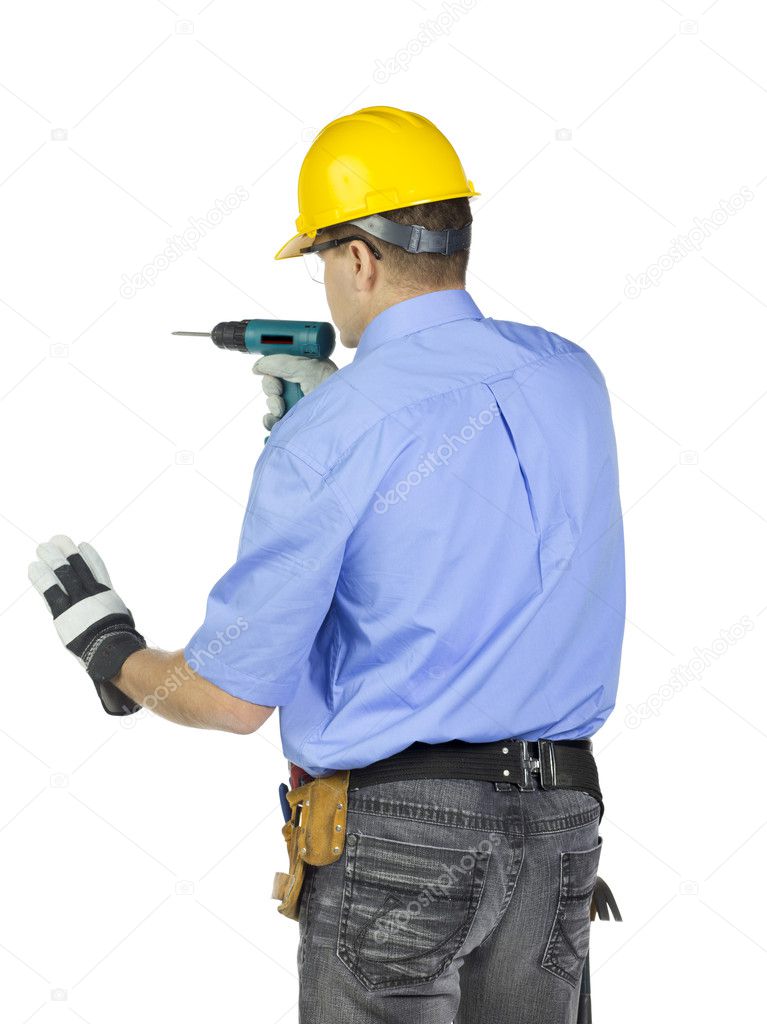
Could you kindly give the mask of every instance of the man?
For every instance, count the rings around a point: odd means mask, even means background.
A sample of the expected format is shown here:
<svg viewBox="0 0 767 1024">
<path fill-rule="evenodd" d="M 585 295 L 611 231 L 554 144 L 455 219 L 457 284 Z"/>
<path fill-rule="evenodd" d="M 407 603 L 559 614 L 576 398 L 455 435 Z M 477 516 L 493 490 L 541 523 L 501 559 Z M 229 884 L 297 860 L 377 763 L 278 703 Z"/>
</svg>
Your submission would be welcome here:
<svg viewBox="0 0 767 1024">
<path fill-rule="evenodd" d="M 236 562 L 211 590 L 205 621 L 182 651 L 148 651 L 96 552 L 60 536 L 41 548 L 29 574 L 52 608 L 61 638 L 88 668 L 107 712 L 121 714 L 146 706 L 180 724 L 249 734 L 277 708 L 293 784 L 349 777 L 330 860 L 306 864 L 299 899 L 300 1020 L 305 1024 L 335 1021 L 470 1024 L 568 1022 L 575 1020 L 600 853 L 601 794 L 589 739 L 614 707 L 624 623 L 624 559 L 615 439 L 604 377 L 584 349 L 545 329 L 486 318 L 465 289 L 474 190 L 449 142 L 428 119 L 389 106 L 341 117 L 319 132 L 300 169 L 298 233 L 275 256 L 314 258 L 342 344 L 358 351 L 348 367 L 278 355 L 258 360 L 269 399 L 271 436 L 256 465 Z M 300 382 L 305 396 L 286 416 L 279 393 L 284 379 Z"/>
</svg>

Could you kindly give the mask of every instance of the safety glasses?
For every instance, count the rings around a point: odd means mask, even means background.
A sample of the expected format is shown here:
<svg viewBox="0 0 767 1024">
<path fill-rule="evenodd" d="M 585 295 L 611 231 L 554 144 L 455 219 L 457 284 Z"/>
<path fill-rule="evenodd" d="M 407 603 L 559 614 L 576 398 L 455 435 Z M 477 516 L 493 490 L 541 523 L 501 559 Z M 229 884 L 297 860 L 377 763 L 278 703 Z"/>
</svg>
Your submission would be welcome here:
<svg viewBox="0 0 767 1024">
<path fill-rule="evenodd" d="M 302 248 L 300 252 L 304 257 L 304 262 L 311 279 L 323 284 L 325 264 L 319 253 L 334 248 L 352 241 L 360 241 L 367 245 L 374 257 L 378 260 L 382 260 L 382 255 L 379 250 L 366 239 L 360 236 L 352 235 Z"/>
</svg>

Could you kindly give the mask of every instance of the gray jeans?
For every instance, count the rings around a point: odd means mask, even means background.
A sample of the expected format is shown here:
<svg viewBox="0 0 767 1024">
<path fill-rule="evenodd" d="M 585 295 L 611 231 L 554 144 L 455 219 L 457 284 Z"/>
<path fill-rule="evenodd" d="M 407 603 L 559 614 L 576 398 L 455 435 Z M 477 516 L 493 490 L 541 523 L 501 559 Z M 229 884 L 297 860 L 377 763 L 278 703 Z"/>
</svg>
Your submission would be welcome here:
<svg viewBox="0 0 767 1024">
<path fill-rule="evenodd" d="M 589 940 L 589 908 L 600 856 L 599 805 L 593 797 L 581 791 L 498 789 L 494 783 L 465 780 L 392 781 L 350 791 L 345 848 L 339 860 L 328 866 L 308 867 L 301 896 L 298 951 L 300 1024 L 532 1024 L 573 1024 L 576 1019 L 580 980 Z"/>
</svg>

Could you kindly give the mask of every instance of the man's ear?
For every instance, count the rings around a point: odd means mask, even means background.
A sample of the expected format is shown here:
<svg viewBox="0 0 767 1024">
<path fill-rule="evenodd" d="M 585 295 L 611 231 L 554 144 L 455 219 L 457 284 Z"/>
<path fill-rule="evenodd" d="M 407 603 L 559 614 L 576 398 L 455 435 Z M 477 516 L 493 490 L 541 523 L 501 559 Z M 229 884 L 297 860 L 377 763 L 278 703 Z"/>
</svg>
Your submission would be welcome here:
<svg viewBox="0 0 767 1024">
<path fill-rule="evenodd" d="M 377 262 L 367 246 L 364 242 L 354 241 L 347 244 L 355 263 L 355 280 L 367 287 L 369 287 L 375 279 L 377 267 L 373 266 Z"/>
<path fill-rule="evenodd" d="M 363 243 L 356 240 L 348 243 L 348 247 L 349 251 L 356 263 L 362 263 L 362 251 L 366 248 Z"/>
</svg>

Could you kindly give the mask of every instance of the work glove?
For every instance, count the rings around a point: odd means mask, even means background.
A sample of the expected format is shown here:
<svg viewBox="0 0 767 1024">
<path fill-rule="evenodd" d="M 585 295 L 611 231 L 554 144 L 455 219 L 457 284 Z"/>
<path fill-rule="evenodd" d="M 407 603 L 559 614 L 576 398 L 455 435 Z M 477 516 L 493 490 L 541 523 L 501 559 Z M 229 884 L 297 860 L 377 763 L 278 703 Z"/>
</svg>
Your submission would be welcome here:
<svg viewBox="0 0 767 1024">
<path fill-rule="evenodd" d="M 49 542 L 39 545 L 36 551 L 39 560 L 30 564 L 28 572 L 30 581 L 45 600 L 53 616 L 54 625 L 63 643 L 79 660 L 94 683 L 104 710 L 111 715 L 128 715 L 140 710 L 140 706 L 121 692 L 110 680 L 114 678 L 129 655 L 147 646 L 145 640 L 136 630 L 132 615 L 114 590 L 104 563 L 93 547 L 86 543 L 76 546 L 68 536 L 56 535 Z"/>
<path fill-rule="evenodd" d="M 339 369 L 331 359 L 318 359 L 310 357 L 280 354 L 261 356 L 253 366 L 253 372 L 263 375 L 262 389 L 267 397 L 268 412 L 263 418 L 263 426 L 270 431 L 273 426 L 285 413 L 285 403 L 282 397 L 283 386 L 281 381 L 285 380 L 299 384 L 305 396 L 321 384 L 325 379 Z"/>
</svg>

